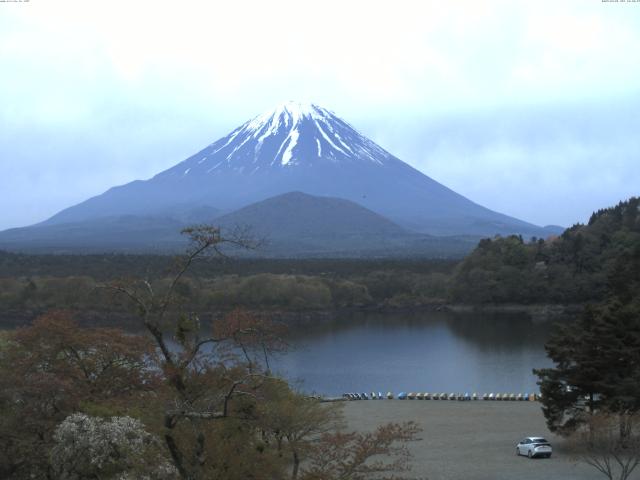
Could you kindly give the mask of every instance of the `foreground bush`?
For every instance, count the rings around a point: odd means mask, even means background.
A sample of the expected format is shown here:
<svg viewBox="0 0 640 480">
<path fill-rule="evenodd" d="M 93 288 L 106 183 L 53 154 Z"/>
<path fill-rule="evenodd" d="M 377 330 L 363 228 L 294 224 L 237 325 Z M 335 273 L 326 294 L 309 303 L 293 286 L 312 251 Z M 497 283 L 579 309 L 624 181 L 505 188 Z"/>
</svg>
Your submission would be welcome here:
<svg viewBox="0 0 640 480">
<path fill-rule="evenodd" d="M 104 419 L 77 413 L 68 417 L 57 427 L 53 436 L 54 445 L 51 451 L 51 464 L 56 476 L 61 480 L 80 480 L 90 478 L 98 478 L 108 480 L 140 479 L 169 480 L 178 478 L 175 469 L 162 454 L 159 440 L 146 432 L 142 423 L 138 420 L 127 416 Z"/>
</svg>

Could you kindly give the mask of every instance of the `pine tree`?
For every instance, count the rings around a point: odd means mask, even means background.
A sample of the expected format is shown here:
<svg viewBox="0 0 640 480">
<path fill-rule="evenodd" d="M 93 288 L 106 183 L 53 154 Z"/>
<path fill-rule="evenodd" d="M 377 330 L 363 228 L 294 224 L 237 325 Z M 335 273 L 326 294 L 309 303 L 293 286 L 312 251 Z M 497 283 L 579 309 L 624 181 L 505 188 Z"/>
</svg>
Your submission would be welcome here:
<svg viewBox="0 0 640 480">
<path fill-rule="evenodd" d="M 555 368 L 533 370 L 538 377 L 543 399 L 543 410 L 549 429 L 562 434 L 570 433 L 583 423 L 587 422 L 589 414 L 598 411 L 626 416 L 640 411 L 640 299 L 635 293 L 640 282 L 640 249 L 636 246 L 618 257 L 609 280 L 609 299 L 598 307 L 588 307 L 579 319 L 558 329 L 545 346 L 549 357 L 557 364 Z"/>
<path fill-rule="evenodd" d="M 543 405 L 543 412 L 550 430 L 562 434 L 567 434 L 573 431 L 588 418 L 588 414 L 598 409 L 602 398 L 598 383 L 603 365 L 598 350 L 598 341 L 594 335 L 595 311 L 589 307 L 578 320 L 570 324 L 559 327 L 545 346 L 548 356 L 557 364 L 555 368 L 533 370 L 538 375 Z"/>
</svg>

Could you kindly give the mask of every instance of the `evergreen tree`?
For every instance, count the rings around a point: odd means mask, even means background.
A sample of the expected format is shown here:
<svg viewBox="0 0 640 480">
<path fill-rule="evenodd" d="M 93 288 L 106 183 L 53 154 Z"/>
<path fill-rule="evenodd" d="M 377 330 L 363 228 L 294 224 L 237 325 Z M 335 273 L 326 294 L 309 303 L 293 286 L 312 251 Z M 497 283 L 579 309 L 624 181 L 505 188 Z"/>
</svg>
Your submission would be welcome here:
<svg viewBox="0 0 640 480">
<path fill-rule="evenodd" d="M 594 334 L 594 328 L 596 313 L 589 307 L 578 320 L 570 324 L 559 327 L 545 346 L 548 356 L 557 364 L 555 368 L 533 370 L 538 375 L 543 405 L 543 412 L 550 430 L 565 435 L 573 431 L 588 418 L 588 414 L 596 410 L 601 400 L 598 384 L 599 374 L 603 367 L 600 363 L 598 340 Z"/>
<path fill-rule="evenodd" d="M 555 368 L 533 370 L 538 377 L 543 399 L 543 411 L 550 429 L 561 434 L 569 433 L 588 420 L 588 414 L 599 411 L 626 416 L 640 411 L 640 296 L 636 293 L 640 284 L 640 248 L 636 245 L 619 256 L 609 280 L 609 297 L 605 303 L 597 307 L 588 307 L 578 320 L 557 330 L 545 347 L 549 356 L 557 364 Z M 626 433 L 621 429 L 622 437 Z"/>
<path fill-rule="evenodd" d="M 631 294 L 640 295 L 640 281 L 629 281 L 640 266 L 640 262 L 627 263 L 634 250 L 640 250 L 640 198 L 634 197 L 613 207 L 599 210 L 592 215 L 587 225 L 577 224 L 565 230 L 561 236 L 525 243 L 520 236 L 499 237 L 480 241 L 478 247 L 459 264 L 452 275 L 450 296 L 453 301 L 472 304 L 485 303 L 535 303 L 578 304 L 606 301 L 608 292 L 607 279 L 617 272 Z"/>
</svg>

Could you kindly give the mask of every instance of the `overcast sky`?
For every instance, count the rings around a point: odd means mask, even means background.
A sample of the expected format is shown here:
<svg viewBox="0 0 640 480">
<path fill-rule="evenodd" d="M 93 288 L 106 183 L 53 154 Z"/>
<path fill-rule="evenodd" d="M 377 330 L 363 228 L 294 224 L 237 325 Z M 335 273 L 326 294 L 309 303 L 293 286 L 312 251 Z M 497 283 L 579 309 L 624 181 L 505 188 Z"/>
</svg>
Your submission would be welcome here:
<svg viewBox="0 0 640 480">
<path fill-rule="evenodd" d="M 285 100 L 310 101 L 330 109 L 399 158 L 479 204 L 537 224 L 569 225 L 587 220 L 591 212 L 640 192 L 640 3 L 612 3 L 599 0 L 407 2 L 303 1 L 210 2 L 184 1 L 87 1 L 31 0 L 27 3 L 0 2 L 0 229 L 34 223 L 117 184 L 153 176 L 223 136 L 243 122 Z"/>
</svg>

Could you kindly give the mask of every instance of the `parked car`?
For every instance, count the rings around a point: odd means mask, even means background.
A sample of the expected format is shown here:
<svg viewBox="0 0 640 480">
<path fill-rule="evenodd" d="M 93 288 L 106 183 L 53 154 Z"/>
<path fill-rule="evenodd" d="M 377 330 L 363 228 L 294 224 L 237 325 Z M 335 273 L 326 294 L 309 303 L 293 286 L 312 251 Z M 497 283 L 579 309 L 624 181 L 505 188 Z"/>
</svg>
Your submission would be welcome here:
<svg viewBox="0 0 640 480">
<path fill-rule="evenodd" d="M 551 457 L 552 451 L 552 446 L 544 437 L 528 437 L 520 441 L 516 446 L 516 455 L 525 455 L 530 458 L 539 457 L 544 457 L 548 458 Z"/>
</svg>

